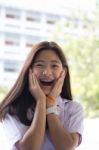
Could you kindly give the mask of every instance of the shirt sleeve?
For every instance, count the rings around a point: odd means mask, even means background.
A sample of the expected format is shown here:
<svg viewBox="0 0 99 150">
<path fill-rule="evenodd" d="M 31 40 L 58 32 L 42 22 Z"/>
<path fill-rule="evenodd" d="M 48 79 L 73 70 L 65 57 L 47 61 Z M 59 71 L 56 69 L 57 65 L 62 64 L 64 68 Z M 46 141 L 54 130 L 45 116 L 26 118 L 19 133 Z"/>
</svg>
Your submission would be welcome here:
<svg viewBox="0 0 99 150">
<path fill-rule="evenodd" d="M 65 123 L 66 125 L 68 121 L 68 123 L 68 131 L 71 133 L 78 133 L 80 136 L 79 142 L 78 146 L 80 144 L 82 140 L 83 126 L 83 108 L 80 103 L 73 101 L 71 102 L 69 102 L 67 110 L 68 112 L 67 111 L 68 115 L 68 120 L 67 119 L 66 117 L 65 119 Z M 66 127 L 67 129 L 67 126 Z"/>
<path fill-rule="evenodd" d="M 7 142 L 9 146 L 9 150 L 17 150 L 16 146 L 15 148 L 15 143 L 21 139 L 26 131 L 28 127 L 22 124 L 20 121 L 13 117 L 7 114 L 7 115 L 2 124 L 3 128 L 3 131 L 5 135 L 6 139 L 6 144 Z"/>
</svg>

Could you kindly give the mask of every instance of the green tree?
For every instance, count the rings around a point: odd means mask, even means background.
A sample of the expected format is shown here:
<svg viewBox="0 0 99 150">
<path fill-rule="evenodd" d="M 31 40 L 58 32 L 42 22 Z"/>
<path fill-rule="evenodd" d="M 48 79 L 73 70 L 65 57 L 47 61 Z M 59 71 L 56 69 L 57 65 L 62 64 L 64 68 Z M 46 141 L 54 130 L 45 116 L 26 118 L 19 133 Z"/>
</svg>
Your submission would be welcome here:
<svg viewBox="0 0 99 150">
<path fill-rule="evenodd" d="M 99 49 L 97 43 L 99 43 L 99 39 L 97 39 L 95 35 L 91 35 L 90 37 L 88 36 L 84 36 L 80 38 L 75 40 L 74 38 L 69 39 L 68 44 L 66 44 L 65 48 L 65 52 L 67 55 L 69 62 L 70 67 L 71 69 L 72 85 L 74 93 L 78 99 L 82 100 L 81 101 L 84 105 L 85 111 L 85 115 L 87 116 L 94 117 L 98 115 L 99 115 L 99 92 L 98 88 L 99 82 L 99 58 L 98 60 L 99 53 Z"/>
<path fill-rule="evenodd" d="M 54 32 L 53 36 L 55 41 L 58 41 L 60 37 L 63 37 L 63 43 L 62 45 L 67 58 L 69 63 L 71 75 L 73 94 L 75 98 L 77 98 L 83 104 L 85 111 L 85 116 L 88 117 L 95 117 L 99 116 L 99 92 L 98 88 L 99 82 L 99 37 L 99 13 L 98 11 L 87 14 L 86 12 L 82 12 L 78 10 L 73 12 L 72 11 L 72 16 L 64 22 L 65 27 L 64 31 L 66 31 L 67 32 L 63 32 L 63 27 L 62 29 L 61 22 L 59 26 L 59 21 L 56 29 Z"/>
</svg>

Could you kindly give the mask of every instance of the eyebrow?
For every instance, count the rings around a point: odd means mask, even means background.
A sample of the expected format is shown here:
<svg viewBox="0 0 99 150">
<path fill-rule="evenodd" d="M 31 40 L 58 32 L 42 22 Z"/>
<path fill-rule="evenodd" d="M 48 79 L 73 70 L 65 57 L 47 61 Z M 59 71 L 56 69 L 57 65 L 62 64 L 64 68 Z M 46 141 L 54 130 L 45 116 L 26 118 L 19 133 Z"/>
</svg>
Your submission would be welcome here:
<svg viewBox="0 0 99 150">
<path fill-rule="evenodd" d="M 52 63 L 56 63 L 61 64 L 61 61 L 54 60 L 48 61 L 42 60 L 38 60 L 33 63 L 43 62 L 41 63 L 47 63 L 51 62 Z"/>
</svg>

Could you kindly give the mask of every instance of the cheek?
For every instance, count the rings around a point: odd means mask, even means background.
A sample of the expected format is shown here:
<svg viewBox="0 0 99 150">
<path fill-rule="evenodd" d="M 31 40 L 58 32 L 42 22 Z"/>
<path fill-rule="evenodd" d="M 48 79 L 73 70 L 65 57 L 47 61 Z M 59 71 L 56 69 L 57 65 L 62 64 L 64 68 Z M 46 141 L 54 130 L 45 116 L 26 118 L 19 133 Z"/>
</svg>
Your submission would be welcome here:
<svg viewBox="0 0 99 150">
<path fill-rule="evenodd" d="M 36 69 L 32 69 L 32 71 L 37 78 L 40 76 L 40 71 L 39 71 Z"/>
<path fill-rule="evenodd" d="M 60 70 L 56 72 L 55 73 L 54 75 L 55 77 L 57 79 L 60 77 L 62 70 Z"/>
</svg>

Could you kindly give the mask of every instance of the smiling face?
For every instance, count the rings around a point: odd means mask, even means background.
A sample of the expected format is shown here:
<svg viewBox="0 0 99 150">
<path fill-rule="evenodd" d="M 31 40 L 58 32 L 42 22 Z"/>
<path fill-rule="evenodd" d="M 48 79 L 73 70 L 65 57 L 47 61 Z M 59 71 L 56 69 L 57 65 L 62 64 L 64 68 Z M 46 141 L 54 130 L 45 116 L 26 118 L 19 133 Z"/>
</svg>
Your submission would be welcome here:
<svg viewBox="0 0 99 150">
<path fill-rule="evenodd" d="M 63 71 L 63 67 L 61 61 L 57 55 L 56 53 L 51 50 L 44 50 L 38 54 L 34 62 L 32 69 L 33 72 L 37 78 L 38 81 L 41 88 L 45 94 L 46 95 L 48 95 L 51 91 L 55 83 L 59 77 L 62 71 Z"/>
</svg>

